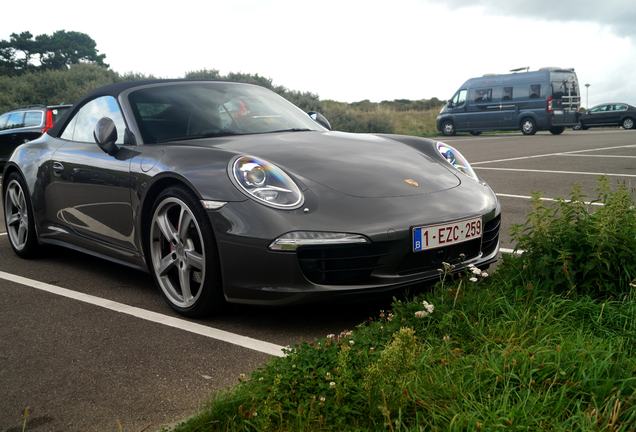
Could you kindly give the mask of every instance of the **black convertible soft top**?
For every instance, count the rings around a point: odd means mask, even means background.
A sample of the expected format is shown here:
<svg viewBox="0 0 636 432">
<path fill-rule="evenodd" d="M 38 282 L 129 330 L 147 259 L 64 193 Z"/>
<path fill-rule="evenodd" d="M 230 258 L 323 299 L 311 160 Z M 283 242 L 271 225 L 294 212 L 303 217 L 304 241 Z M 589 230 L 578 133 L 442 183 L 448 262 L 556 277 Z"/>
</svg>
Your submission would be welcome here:
<svg viewBox="0 0 636 432">
<path fill-rule="evenodd" d="M 116 98 L 123 92 L 129 89 L 146 85 L 177 82 L 218 82 L 218 80 L 198 80 L 176 79 L 146 79 L 148 80 L 127 81 L 115 83 L 100 87 L 89 93 L 78 101 L 68 113 L 50 129 L 46 132 L 51 136 L 58 137 L 68 122 L 83 105 L 92 100 L 98 97 L 107 96 L 112 96 Z"/>
</svg>

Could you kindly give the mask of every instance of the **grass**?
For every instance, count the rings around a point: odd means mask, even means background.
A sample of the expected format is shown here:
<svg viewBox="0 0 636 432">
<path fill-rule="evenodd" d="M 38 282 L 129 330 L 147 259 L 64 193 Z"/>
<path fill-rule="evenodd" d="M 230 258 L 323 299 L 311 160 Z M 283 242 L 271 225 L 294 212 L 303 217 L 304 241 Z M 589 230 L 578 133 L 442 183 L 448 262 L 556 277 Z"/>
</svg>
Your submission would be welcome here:
<svg viewBox="0 0 636 432">
<path fill-rule="evenodd" d="M 636 209 L 625 187 L 611 193 L 601 184 L 602 209 L 590 214 L 575 191 L 572 203 L 562 202 L 548 215 L 538 199 L 527 223 L 516 230 L 515 239 L 530 252 L 520 256 L 506 256 L 494 275 L 488 277 L 477 269 L 458 280 L 443 279 L 433 290 L 409 301 L 394 301 L 393 308 L 351 330 L 291 348 L 286 357 L 272 360 L 230 390 L 216 394 L 205 409 L 173 430 L 177 431 L 242 430 L 290 431 L 295 430 L 477 430 L 636 431 L 636 276 L 631 272 L 636 261 Z M 590 240 L 598 247 L 579 249 Z M 602 271 L 587 271 L 590 265 Z"/>
</svg>

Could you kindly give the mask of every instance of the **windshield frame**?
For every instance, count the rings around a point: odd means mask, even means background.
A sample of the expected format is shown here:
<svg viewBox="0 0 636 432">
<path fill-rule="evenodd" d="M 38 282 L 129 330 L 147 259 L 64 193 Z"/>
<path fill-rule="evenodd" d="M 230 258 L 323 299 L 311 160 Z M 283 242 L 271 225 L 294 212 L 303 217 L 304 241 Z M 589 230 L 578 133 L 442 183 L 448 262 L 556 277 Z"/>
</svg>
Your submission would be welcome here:
<svg viewBox="0 0 636 432">
<path fill-rule="evenodd" d="M 271 90 L 264 87 L 252 84 L 228 81 L 210 80 L 186 80 L 184 81 L 171 81 L 147 84 L 137 86 L 125 90 L 118 95 L 118 99 L 123 112 L 126 118 L 130 119 L 129 124 L 129 128 L 135 137 L 135 145 L 158 145 L 203 139 L 227 136 L 246 136 L 258 134 L 277 133 L 292 131 L 299 132 L 308 130 L 322 132 L 328 130 L 316 122 L 304 111 L 286 99 Z M 282 103 L 287 108 L 295 115 L 304 120 L 307 119 L 307 123 L 299 128 L 280 128 L 270 131 L 265 131 L 221 134 L 215 137 L 197 136 L 189 136 L 159 141 L 145 140 L 138 123 L 139 119 L 136 111 L 130 98 L 133 93 L 143 90 L 161 87 L 192 86 L 198 85 L 225 86 L 241 86 L 252 87 L 264 92 L 269 97 L 278 98 L 278 102 Z"/>
</svg>

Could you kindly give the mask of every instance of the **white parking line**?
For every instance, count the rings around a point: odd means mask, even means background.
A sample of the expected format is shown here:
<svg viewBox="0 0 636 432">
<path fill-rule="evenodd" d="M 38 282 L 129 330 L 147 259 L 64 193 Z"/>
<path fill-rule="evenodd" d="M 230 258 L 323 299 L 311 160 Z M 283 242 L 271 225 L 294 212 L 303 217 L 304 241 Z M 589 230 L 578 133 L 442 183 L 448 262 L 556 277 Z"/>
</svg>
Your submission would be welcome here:
<svg viewBox="0 0 636 432">
<path fill-rule="evenodd" d="M 472 166 L 483 164 L 521 160 L 531 159 L 545 157 L 575 154 L 582 153 L 586 153 L 590 152 L 607 150 L 628 148 L 632 148 L 636 147 L 636 144 L 632 145 L 628 145 L 605 147 L 564 152 L 559 152 L 525 156 L 492 160 L 474 162 L 470 162 Z"/>
<path fill-rule="evenodd" d="M 193 333 L 278 357 L 284 357 L 283 346 L 225 331 L 171 316 L 158 313 L 91 295 L 56 286 L 9 273 L 0 271 L 0 278 L 12 282 L 93 305 L 106 309 L 136 317 L 145 320 Z"/>
<path fill-rule="evenodd" d="M 615 173 L 593 172 L 566 171 L 548 170 L 529 169 L 515 168 L 484 167 L 474 167 L 474 169 L 487 170 L 499 171 L 520 172 L 550 173 L 551 174 L 563 174 L 586 175 L 602 176 L 613 177 L 625 177 L 636 178 L 636 174 L 619 174 Z"/>
<path fill-rule="evenodd" d="M 496 193 L 497 197 L 514 198 L 530 200 L 534 197 L 531 196 L 510 194 L 503 193 Z M 544 197 L 540 197 L 539 200 L 544 201 L 554 202 L 561 201 L 558 199 Z M 594 202 L 587 202 L 587 200 L 584 204 L 594 206 L 604 206 L 604 203 Z M 565 202 L 572 202 L 566 199 Z"/>
<path fill-rule="evenodd" d="M 8 234 L 6 232 L 2 232 L 1 234 L 0 232 L 0 236 L 4 236 Z"/>
<path fill-rule="evenodd" d="M 607 158 L 619 158 L 623 159 L 628 158 L 636 158 L 636 156 L 632 155 L 608 155 L 586 154 L 577 154 L 559 153 L 558 156 L 562 156 L 581 157 L 586 157 Z"/>
<path fill-rule="evenodd" d="M 486 135 L 471 137 L 460 138 L 453 137 L 449 137 L 441 135 L 435 137 L 435 138 L 443 141 L 445 140 L 449 142 L 462 141 L 496 140 L 501 139 L 506 139 L 522 137 L 521 133 L 510 133 L 512 134 L 490 135 Z M 617 130 L 615 131 L 603 131 L 581 132 L 568 133 L 564 136 L 575 136 L 580 134 L 583 135 L 594 135 L 601 134 L 605 135 L 607 134 L 626 133 L 622 130 Z M 537 137 L 550 137 L 550 135 L 540 135 Z"/>
</svg>

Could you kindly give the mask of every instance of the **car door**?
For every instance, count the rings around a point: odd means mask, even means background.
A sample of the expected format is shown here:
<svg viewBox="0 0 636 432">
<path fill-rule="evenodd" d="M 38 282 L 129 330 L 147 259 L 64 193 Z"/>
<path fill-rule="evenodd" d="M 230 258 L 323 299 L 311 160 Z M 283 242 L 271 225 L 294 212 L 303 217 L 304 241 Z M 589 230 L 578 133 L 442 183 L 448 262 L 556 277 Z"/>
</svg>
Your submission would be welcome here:
<svg viewBox="0 0 636 432">
<path fill-rule="evenodd" d="M 598 126 L 603 125 L 607 123 L 608 114 L 608 110 L 612 105 L 600 105 L 591 109 L 589 115 L 588 119 L 586 121 L 586 125 L 593 126 Z"/>
<path fill-rule="evenodd" d="M 126 125 L 119 104 L 113 96 L 103 96 L 92 100 L 84 105 L 67 124 L 60 137 L 63 143 L 55 152 L 51 161 L 51 182 L 46 191 L 47 219 L 63 230 L 72 242 L 81 246 L 86 245 L 94 249 L 101 244 L 106 252 L 112 248 L 136 251 L 133 235 L 133 216 L 130 197 L 130 161 L 132 156 L 124 144 Z M 96 124 L 103 117 L 111 117 L 117 128 L 118 138 L 116 142 L 122 150 L 113 156 L 104 152 L 95 142 L 93 132 Z"/>
<path fill-rule="evenodd" d="M 500 119 L 500 99 L 493 100 L 493 87 L 486 87 L 482 88 L 474 88 L 469 91 L 469 104 L 467 105 L 468 119 L 468 127 L 476 130 L 495 129 L 499 127 Z"/>
<path fill-rule="evenodd" d="M 619 125 L 621 121 L 621 117 L 623 109 L 622 109 L 624 105 L 618 104 L 612 104 L 608 105 L 608 109 L 606 112 L 606 116 L 605 120 L 606 124 Z"/>
<path fill-rule="evenodd" d="M 451 100 L 452 100 L 452 105 L 449 110 L 453 114 L 455 125 L 456 130 L 462 130 L 466 128 L 468 124 L 468 118 L 466 114 L 466 105 L 467 89 L 460 89 L 454 96 Z"/>
</svg>

